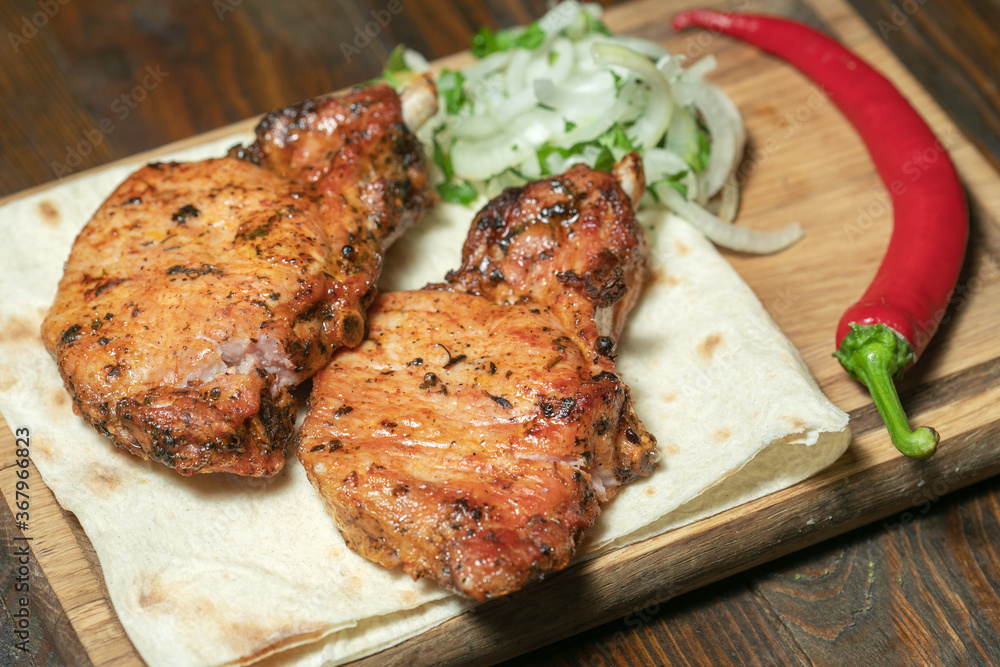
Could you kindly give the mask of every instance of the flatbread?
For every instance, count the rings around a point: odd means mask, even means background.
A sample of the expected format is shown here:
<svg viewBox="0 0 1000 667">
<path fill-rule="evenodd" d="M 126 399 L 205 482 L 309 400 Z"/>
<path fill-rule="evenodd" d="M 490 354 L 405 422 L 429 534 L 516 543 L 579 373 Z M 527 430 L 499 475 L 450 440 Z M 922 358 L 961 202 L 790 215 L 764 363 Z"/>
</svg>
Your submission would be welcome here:
<svg viewBox="0 0 1000 667">
<path fill-rule="evenodd" d="M 262 659 L 268 664 L 333 665 L 376 652 L 469 609 L 472 603 L 371 563 L 347 549 L 317 494 L 294 458 L 271 480 L 210 476 L 182 477 L 163 466 L 120 452 L 72 413 L 71 401 L 38 334 L 75 236 L 103 200 L 138 164 L 132 162 L 72 180 L 0 206 L 0 384 L 0 410 L 8 423 L 31 427 L 33 461 L 62 507 L 76 515 L 98 553 L 112 602 L 135 647 L 150 665 L 227 665 Z M 823 397 L 795 349 L 774 325 L 754 295 L 713 247 L 682 220 L 643 218 L 650 233 L 654 273 L 620 343 L 618 367 L 632 389 L 638 413 L 659 440 L 662 461 L 656 474 L 623 490 L 594 526 L 584 557 L 655 534 L 792 484 L 831 464 L 848 446 L 847 416 Z M 419 288 L 456 266 L 474 210 L 444 204 L 389 252 L 383 289 Z M 230 145 L 251 139 L 250 134 L 232 136 L 161 158 L 188 160 L 223 154 Z"/>
</svg>

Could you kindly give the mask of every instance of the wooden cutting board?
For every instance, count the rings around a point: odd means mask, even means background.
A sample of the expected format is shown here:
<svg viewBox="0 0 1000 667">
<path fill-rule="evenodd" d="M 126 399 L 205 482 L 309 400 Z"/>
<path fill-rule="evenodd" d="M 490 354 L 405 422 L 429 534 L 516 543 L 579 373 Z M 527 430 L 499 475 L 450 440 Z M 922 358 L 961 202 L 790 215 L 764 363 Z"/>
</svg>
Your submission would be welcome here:
<svg viewBox="0 0 1000 667">
<path fill-rule="evenodd" d="M 854 440 L 848 452 L 832 467 L 800 484 L 677 530 L 584 562 L 522 593 L 480 607 L 358 664 L 427 664 L 504 659 L 640 609 L 651 609 L 679 594 L 913 506 L 914 515 L 929 500 L 1000 472 L 1000 418 L 994 408 L 1000 398 L 1000 347 L 993 343 L 993 325 L 1000 320 L 1000 178 L 862 21 L 841 1 L 782 2 L 769 8 L 821 26 L 887 74 L 930 122 L 955 160 L 968 191 L 973 224 L 969 255 L 960 282 L 935 341 L 901 386 L 903 402 L 914 422 L 933 424 L 944 436 L 938 455 L 923 463 L 906 459 L 895 452 L 864 389 L 848 379 L 832 356 L 834 327 L 842 311 L 859 296 L 876 269 L 893 222 L 884 190 L 853 130 L 807 80 L 787 66 L 731 40 L 701 32 L 672 35 L 668 17 L 691 2 L 646 0 L 610 9 L 605 18 L 613 30 L 656 40 L 691 58 L 714 53 L 720 65 L 712 77 L 743 111 L 749 136 L 740 224 L 756 228 L 775 228 L 797 219 L 807 231 L 806 240 L 771 258 L 726 254 L 797 348 L 828 397 L 851 414 Z M 77 664 L 142 664 L 113 612 L 94 551 L 73 516 L 62 511 L 31 465 L 31 524 L 26 536 L 16 526 L 16 442 L 11 430 L 0 425 L 0 531 L 6 545 L 31 544 L 31 612 L 53 632 L 60 653 Z M 136 166 L 166 152 L 247 129 L 253 120 L 122 161 Z"/>
</svg>

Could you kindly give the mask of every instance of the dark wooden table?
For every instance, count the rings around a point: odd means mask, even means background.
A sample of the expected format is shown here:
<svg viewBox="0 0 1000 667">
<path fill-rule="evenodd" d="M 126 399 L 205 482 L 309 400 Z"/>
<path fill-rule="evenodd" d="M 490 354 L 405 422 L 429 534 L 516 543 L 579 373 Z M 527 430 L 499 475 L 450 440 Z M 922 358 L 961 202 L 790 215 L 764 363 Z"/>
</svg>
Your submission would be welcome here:
<svg viewBox="0 0 1000 667">
<path fill-rule="evenodd" d="M 0 195 L 1 196 L 376 76 L 392 46 L 402 41 L 433 59 L 463 50 L 480 24 L 506 26 L 529 21 L 544 12 L 545 0 L 427 0 L 305 0 L 281 3 L 262 0 L 124 0 L 102 3 L 64 0 L 3 0 L 0 4 Z M 1000 662 L 1000 485 L 993 479 L 921 504 L 909 514 L 886 520 L 522 656 L 516 664 L 559 665 L 718 664 L 899 664 L 903 663 L 986 664 Z M 850 1 L 970 138 L 1000 170 L 1000 0 L 904 0 Z M 0 664 L 64 665 L 44 634 L 30 659 L 14 649 L 4 630 Z M 4 576 L 0 626 L 8 627 L 13 578 Z M 9 572 L 10 553 L 0 548 L 0 572 Z M 402 9 L 401 19 L 384 20 L 388 9 Z"/>
</svg>

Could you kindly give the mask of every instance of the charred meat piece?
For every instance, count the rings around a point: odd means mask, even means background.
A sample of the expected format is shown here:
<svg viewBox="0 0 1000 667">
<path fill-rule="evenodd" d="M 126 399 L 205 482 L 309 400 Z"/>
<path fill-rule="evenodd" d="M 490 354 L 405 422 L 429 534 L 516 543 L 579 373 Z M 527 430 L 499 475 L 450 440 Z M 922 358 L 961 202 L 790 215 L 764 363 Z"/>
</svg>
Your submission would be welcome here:
<svg viewBox="0 0 1000 667">
<path fill-rule="evenodd" d="M 479 601 L 506 594 L 567 565 L 586 531 L 621 484 L 651 473 L 656 462 L 655 443 L 634 413 L 627 389 L 614 367 L 614 342 L 643 282 L 645 243 L 628 198 L 613 175 L 578 166 L 561 176 L 506 191 L 478 213 L 465 246 L 461 268 L 448 274 L 447 281 L 420 290 L 379 295 L 369 314 L 367 339 L 357 349 L 340 351 L 314 379 L 309 411 L 298 436 L 298 456 L 327 504 L 347 543 L 358 553 L 389 568 L 400 565 L 414 578 L 427 577 Z M 632 195 L 640 196 L 642 178 L 637 159 L 632 155 L 617 168 L 618 180 L 635 185 Z"/>
<path fill-rule="evenodd" d="M 293 431 L 295 407 L 292 389 L 323 366 L 339 346 L 360 344 L 385 248 L 432 205 L 421 146 L 404 123 L 399 95 L 386 86 L 371 86 L 337 98 L 312 100 L 268 115 L 260 122 L 253 145 L 234 148 L 227 157 L 198 162 L 149 164 L 130 176 L 103 204 L 76 239 L 53 305 L 43 323 L 42 336 L 56 360 L 77 412 L 119 446 L 139 456 L 160 461 L 182 473 L 221 472 L 268 477 L 283 467 L 285 446 Z"/>
</svg>

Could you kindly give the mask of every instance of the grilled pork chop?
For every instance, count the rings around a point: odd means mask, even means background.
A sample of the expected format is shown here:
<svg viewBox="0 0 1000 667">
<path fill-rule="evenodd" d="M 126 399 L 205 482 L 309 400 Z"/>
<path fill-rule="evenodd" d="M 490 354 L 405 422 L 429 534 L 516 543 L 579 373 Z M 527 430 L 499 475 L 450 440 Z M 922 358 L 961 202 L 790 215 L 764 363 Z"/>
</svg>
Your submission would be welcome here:
<svg viewBox="0 0 1000 667">
<path fill-rule="evenodd" d="M 77 413 L 127 451 L 165 463 L 181 473 L 222 472 L 266 477 L 280 470 L 294 424 L 295 402 L 291 390 L 322 367 L 340 345 L 356 346 L 363 337 L 365 312 L 374 297 L 384 249 L 432 205 L 421 146 L 405 125 L 400 97 L 387 86 L 370 86 L 337 98 L 310 100 L 264 117 L 252 145 L 234 148 L 227 157 L 196 162 L 150 164 L 128 177 L 100 208 L 76 239 L 53 305 L 43 324 L 43 339 L 55 357 Z M 424 82 L 411 93 L 419 108 L 435 91 Z"/>
<path fill-rule="evenodd" d="M 414 578 L 427 577 L 478 600 L 501 596 L 568 564 L 583 535 L 621 484 L 653 472 L 656 445 L 633 411 L 628 390 L 614 368 L 613 347 L 645 276 L 645 241 L 627 196 L 613 175 L 578 166 L 561 176 L 507 191 L 478 213 L 464 248 L 462 265 L 443 282 L 420 290 L 379 295 L 369 314 L 367 340 L 354 350 L 341 350 L 314 379 L 309 411 L 298 435 L 298 455 L 348 544 L 360 554 L 387 567 L 401 565 Z M 631 155 L 615 171 L 637 200 L 643 188 L 638 159 Z"/>
</svg>

